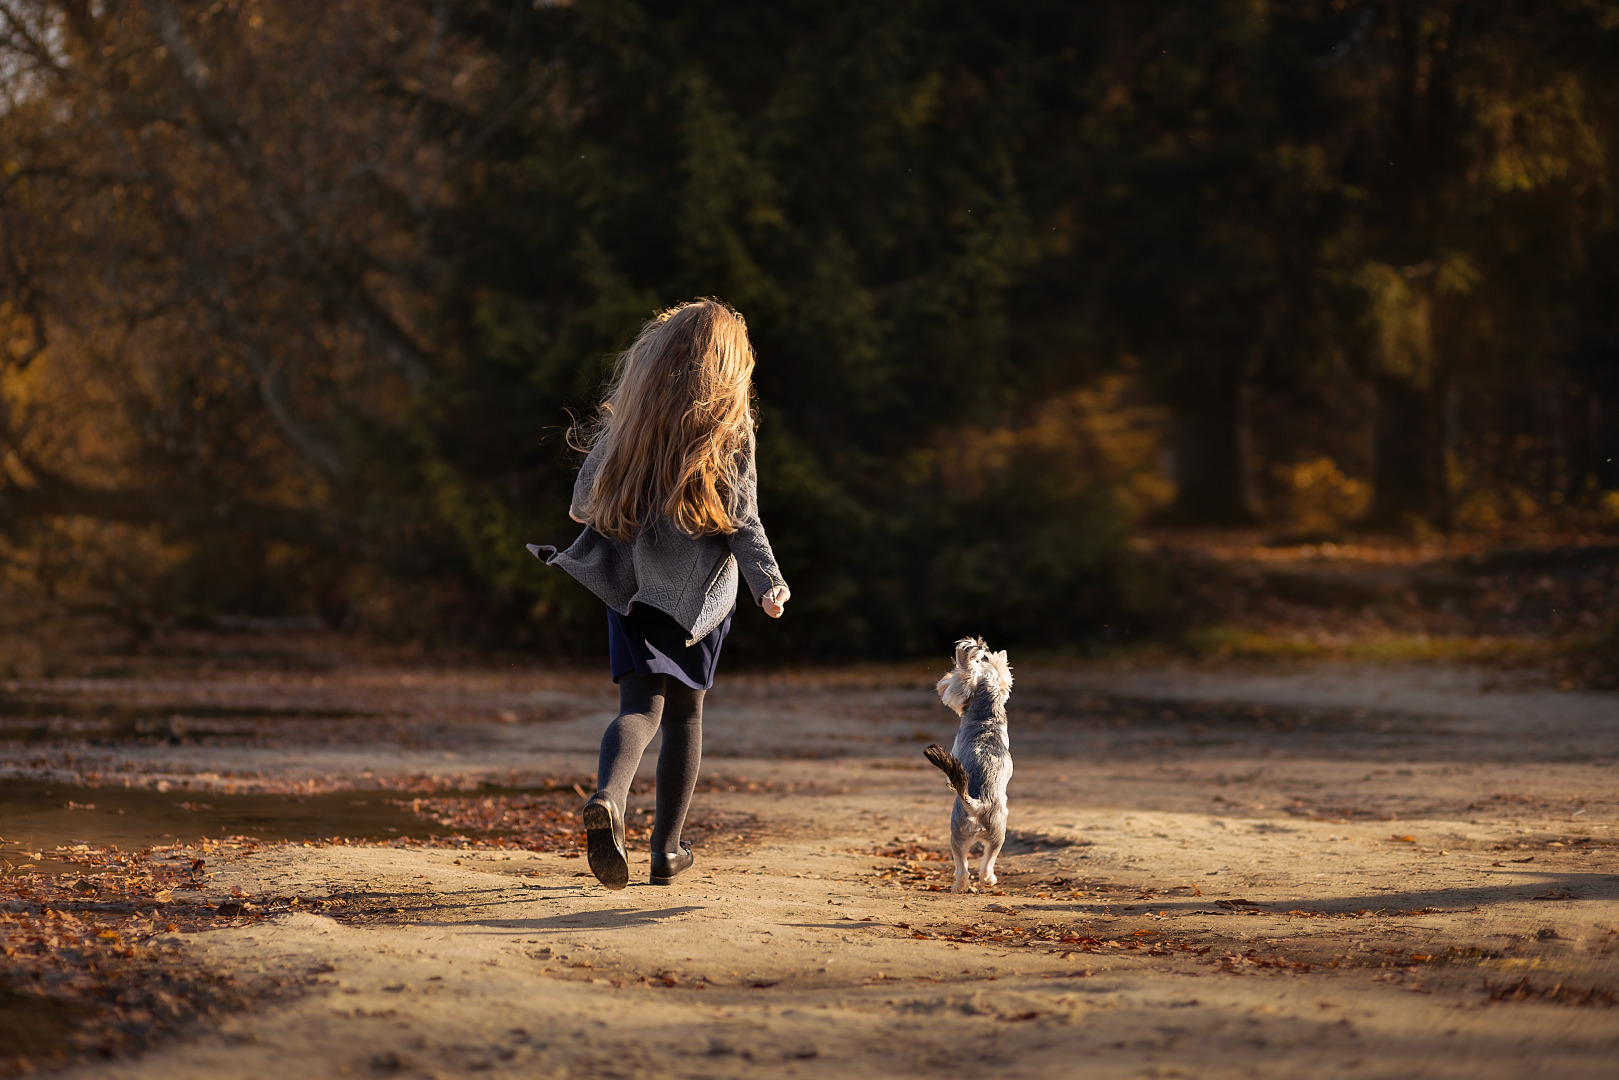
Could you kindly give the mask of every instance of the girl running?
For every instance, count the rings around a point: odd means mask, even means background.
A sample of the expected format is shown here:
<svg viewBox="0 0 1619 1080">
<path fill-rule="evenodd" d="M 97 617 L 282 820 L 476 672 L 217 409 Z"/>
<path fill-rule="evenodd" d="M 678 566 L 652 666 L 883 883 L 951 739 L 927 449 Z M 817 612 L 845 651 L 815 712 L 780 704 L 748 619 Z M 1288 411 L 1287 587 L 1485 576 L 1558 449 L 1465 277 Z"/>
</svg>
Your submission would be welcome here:
<svg viewBox="0 0 1619 1080">
<path fill-rule="evenodd" d="M 650 320 L 617 363 L 615 378 L 579 448 L 590 450 L 575 483 L 569 515 L 587 527 L 567 550 L 528 545 L 539 558 L 568 572 L 604 601 L 608 609 L 610 665 L 620 696 L 620 713 L 603 734 L 596 790 L 582 809 L 590 869 L 609 890 L 625 888 L 630 873 L 623 839 L 626 798 L 644 750 L 661 727 L 664 737 L 656 770 L 656 809 L 651 838 L 651 884 L 665 886 L 694 863 L 690 845 L 680 839 L 700 765 L 702 705 L 735 611 L 739 574 L 769 616 L 779 618 L 790 595 L 758 515 L 751 387 L 755 359 L 741 315 L 719 300 L 703 299 L 675 306 Z"/>
</svg>

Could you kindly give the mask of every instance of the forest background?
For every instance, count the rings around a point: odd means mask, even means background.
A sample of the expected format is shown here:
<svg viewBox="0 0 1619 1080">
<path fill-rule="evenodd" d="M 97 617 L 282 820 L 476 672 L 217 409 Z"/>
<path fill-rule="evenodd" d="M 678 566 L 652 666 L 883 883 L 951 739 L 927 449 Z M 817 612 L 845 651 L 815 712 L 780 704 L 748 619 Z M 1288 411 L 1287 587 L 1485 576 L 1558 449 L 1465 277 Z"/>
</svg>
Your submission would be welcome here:
<svg viewBox="0 0 1619 1080">
<path fill-rule="evenodd" d="M 1619 3 L 1596 0 L 1034 0 L 853 3 L 589 0 L 0 0 L 0 561 L 8 632 L 32 636 L 61 616 L 103 619 L 139 641 L 229 618 L 302 618 L 387 639 L 555 650 L 595 649 L 601 605 L 522 546 L 571 539 L 569 419 L 592 410 L 614 354 L 655 309 L 695 296 L 720 295 L 745 313 L 756 347 L 762 509 L 795 597 L 779 625 L 746 610 L 735 643 L 744 656 L 892 656 L 937 650 L 964 630 L 1049 649 L 1122 633 L 1183 633 L 1175 567 L 1132 539 L 1144 525 L 1249 526 L 1278 539 L 1619 534 L 1619 216 Z"/>
</svg>

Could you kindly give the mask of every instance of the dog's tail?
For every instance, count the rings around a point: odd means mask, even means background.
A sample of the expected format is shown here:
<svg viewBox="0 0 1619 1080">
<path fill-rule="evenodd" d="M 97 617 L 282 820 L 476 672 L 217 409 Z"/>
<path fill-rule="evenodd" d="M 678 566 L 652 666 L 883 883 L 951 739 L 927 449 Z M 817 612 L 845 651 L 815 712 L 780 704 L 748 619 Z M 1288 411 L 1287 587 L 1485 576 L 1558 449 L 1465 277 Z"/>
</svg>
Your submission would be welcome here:
<svg viewBox="0 0 1619 1080">
<path fill-rule="evenodd" d="M 944 773 L 949 783 L 963 801 L 970 804 L 974 802 L 968 793 L 968 777 L 962 764 L 954 755 L 938 744 L 931 744 L 925 748 L 924 753 L 928 760 Z"/>
</svg>

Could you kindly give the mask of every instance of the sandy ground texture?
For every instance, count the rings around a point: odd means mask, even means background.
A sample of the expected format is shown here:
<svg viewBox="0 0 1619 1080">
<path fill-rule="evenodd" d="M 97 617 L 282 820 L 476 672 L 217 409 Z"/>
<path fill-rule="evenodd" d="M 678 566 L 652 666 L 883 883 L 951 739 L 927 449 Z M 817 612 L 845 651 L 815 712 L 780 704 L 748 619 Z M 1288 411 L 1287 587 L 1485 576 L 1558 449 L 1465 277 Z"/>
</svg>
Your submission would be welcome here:
<svg viewBox="0 0 1619 1080">
<path fill-rule="evenodd" d="M 692 812 L 698 864 L 669 888 L 645 885 L 646 851 L 633 852 L 631 888 L 609 893 L 590 879 L 577 850 L 271 844 L 198 875 L 190 899 L 297 897 L 299 904 L 160 938 L 199 970 L 229 973 L 245 1004 L 191 1024 L 133 1056 L 72 1066 L 82 1077 L 577 1076 L 1613 1077 L 1619 1069 L 1618 699 L 1610 695 L 1492 689 L 1487 673 L 1451 668 L 1334 666 L 1238 671 L 1021 666 L 1011 702 L 1012 831 L 997 887 L 952 896 L 946 850 L 950 793 L 919 751 L 955 731 L 923 667 L 725 678 L 709 698 L 704 788 Z M 13 684 L 13 695 L 73 697 L 82 707 L 7 745 L 1 767 L 12 777 L 205 792 L 365 790 L 482 781 L 508 793 L 534 777 L 587 777 L 614 701 L 604 679 L 530 672 L 432 674 L 362 671 L 222 677 L 210 681 L 90 680 Z M 82 739 L 100 704 L 124 717 L 120 731 Z M 651 795 L 637 790 L 629 818 L 644 824 Z"/>
</svg>

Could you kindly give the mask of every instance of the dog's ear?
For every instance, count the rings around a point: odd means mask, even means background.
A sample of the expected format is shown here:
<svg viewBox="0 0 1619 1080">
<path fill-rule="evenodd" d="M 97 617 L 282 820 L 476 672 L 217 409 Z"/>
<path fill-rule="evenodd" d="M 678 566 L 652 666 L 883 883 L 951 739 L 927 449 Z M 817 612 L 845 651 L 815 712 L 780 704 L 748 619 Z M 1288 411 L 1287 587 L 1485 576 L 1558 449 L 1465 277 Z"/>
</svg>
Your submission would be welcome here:
<svg viewBox="0 0 1619 1080">
<path fill-rule="evenodd" d="M 970 685 L 963 677 L 962 669 L 958 667 L 941 678 L 937 685 L 937 691 L 943 703 L 959 716 L 967 704 L 971 694 Z"/>
<path fill-rule="evenodd" d="M 956 642 L 954 650 L 954 662 L 958 672 L 965 672 L 969 670 L 975 652 L 982 644 L 981 639 L 963 638 Z"/>
<path fill-rule="evenodd" d="M 1004 698 L 1010 695 L 1013 685 L 1013 676 L 1008 660 L 1007 652 L 1003 650 L 999 652 L 990 654 L 986 657 L 988 672 L 991 680 L 995 685 L 1000 695 Z"/>
</svg>

